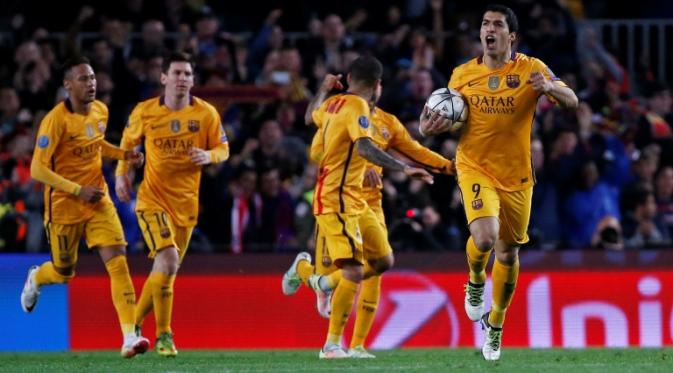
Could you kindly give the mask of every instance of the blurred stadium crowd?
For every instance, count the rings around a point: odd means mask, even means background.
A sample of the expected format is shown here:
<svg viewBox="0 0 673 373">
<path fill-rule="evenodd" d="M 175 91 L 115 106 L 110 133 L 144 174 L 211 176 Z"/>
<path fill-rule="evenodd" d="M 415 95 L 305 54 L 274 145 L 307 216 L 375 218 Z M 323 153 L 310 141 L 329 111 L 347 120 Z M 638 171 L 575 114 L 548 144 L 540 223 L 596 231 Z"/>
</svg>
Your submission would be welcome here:
<svg viewBox="0 0 673 373">
<path fill-rule="evenodd" d="M 197 61 L 195 94 L 208 99 L 225 91 L 230 99 L 219 106 L 232 151 L 230 161 L 206 168 L 202 180 L 200 221 L 189 250 L 208 252 L 283 252 L 300 250 L 310 246 L 314 223 L 310 208 L 317 167 L 308 162 L 307 151 L 314 129 L 303 125 L 305 107 L 326 72 L 343 73 L 352 60 L 365 51 L 376 55 L 385 65 L 384 92 L 378 106 L 398 116 L 415 138 L 450 159 L 454 157 L 457 138 L 447 135 L 424 139 L 417 133 L 418 117 L 431 91 L 447 84 L 452 68 L 480 54 L 479 29 L 483 1 L 458 2 L 437 0 L 339 1 L 338 5 L 306 1 L 250 3 L 189 0 L 125 0 L 114 6 L 80 1 L 36 6 L 30 1 L 9 1 L 0 6 L 0 219 L 0 252 L 47 252 L 42 223 L 43 187 L 30 179 L 30 165 L 35 133 L 43 116 L 64 96 L 59 66 L 69 54 L 82 53 L 91 59 L 98 81 L 98 98 L 111 108 L 107 139 L 117 144 L 129 112 L 137 102 L 159 94 L 162 55 L 171 50 L 192 52 Z M 594 17 L 638 17 L 663 16 L 657 2 L 646 1 L 636 10 L 608 1 L 505 1 L 517 13 L 521 27 L 517 50 L 541 59 L 579 95 L 581 102 L 577 112 L 564 112 L 542 97 L 535 119 L 532 156 L 537 175 L 528 248 L 545 250 L 583 248 L 634 249 L 673 246 L 673 102 L 669 82 L 659 81 L 645 60 L 639 63 L 635 74 L 629 74 L 614 52 L 618 46 L 601 43 L 596 30 L 582 26 L 581 20 Z M 403 174 L 387 174 L 384 180 L 384 204 L 392 246 L 399 251 L 463 250 L 467 232 L 460 193 L 453 178 L 438 175 L 433 186 L 406 179 Z M 132 252 L 144 249 L 131 204 L 116 202 Z M 256 89 L 274 92 L 272 100 L 238 100 L 234 85 L 247 85 L 246 92 L 255 96 Z M 104 165 L 110 186 L 113 181 L 113 163 Z M 52 17 L 54 10 L 67 17 Z"/>
</svg>

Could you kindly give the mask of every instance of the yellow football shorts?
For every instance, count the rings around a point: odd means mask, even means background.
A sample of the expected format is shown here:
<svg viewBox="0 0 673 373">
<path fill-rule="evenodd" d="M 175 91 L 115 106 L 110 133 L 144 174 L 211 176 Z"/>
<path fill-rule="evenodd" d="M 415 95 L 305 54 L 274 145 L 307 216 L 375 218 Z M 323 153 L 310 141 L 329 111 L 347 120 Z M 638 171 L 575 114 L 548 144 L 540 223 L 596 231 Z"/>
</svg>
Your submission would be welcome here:
<svg viewBox="0 0 673 373">
<path fill-rule="evenodd" d="M 101 203 L 100 209 L 96 210 L 91 218 L 86 221 L 81 223 L 64 225 L 51 222 L 47 222 L 45 228 L 52 255 L 52 261 L 55 267 L 63 268 L 75 266 L 77 259 L 77 254 L 80 241 L 83 236 L 89 249 L 114 246 L 127 246 L 124 236 L 123 229 L 114 205 L 111 203 Z"/>
<path fill-rule="evenodd" d="M 193 231 L 193 227 L 182 227 L 174 225 L 170 217 L 165 211 L 159 210 L 146 210 L 142 211 L 138 210 L 136 213 L 140 227 L 146 243 L 150 251 L 148 257 L 154 258 L 157 252 L 163 249 L 173 246 L 177 248 L 180 257 L 180 261 L 182 261 L 186 253 Z"/>
<path fill-rule="evenodd" d="M 388 234 L 383 217 L 384 212 L 380 211 L 381 218 L 375 211 L 368 207 L 362 214 L 356 215 L 326 214 L 316 216 L 317 223 L 316 228 L 316 256 L 315 261 L 317 274 L 327 274 L 338 268 L 338 259 L 355 259 L 359 262 L 364 264 L 364 260 L 377 260 L 393 252 L 388 240 Z M 356 238 L 352 240 L 355 246 L 360 248 L 357 258 L 351 255 L 351 241 L 344 235 L 340 219 L 344 221 L 346 227 L 345 232 L 349 233 L 349 237 L 360 237 L 358 245 Z"/>
<path fill-rule="evenodd" d="M 495 188 L 490 178 L 476 171 L 458 173 L 458 183 L 462 195 L 464 208 L 469 226 L 476 219 L 483 217 L 497 217 L 500 223 L 499 238 L 509 245 L 520 245 L 529 241 L 527 231 L 530 218 L 533 187 L 520 191 L 508 192 Z"/>
</svg>

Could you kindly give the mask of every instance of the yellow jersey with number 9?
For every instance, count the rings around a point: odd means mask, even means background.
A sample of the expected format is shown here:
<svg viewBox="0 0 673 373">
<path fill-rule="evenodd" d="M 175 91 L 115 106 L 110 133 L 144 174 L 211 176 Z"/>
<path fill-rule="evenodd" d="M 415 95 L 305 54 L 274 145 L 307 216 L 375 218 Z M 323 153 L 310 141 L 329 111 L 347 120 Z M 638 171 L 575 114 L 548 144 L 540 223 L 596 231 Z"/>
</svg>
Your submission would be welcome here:
<svg viewBox="0 0 673 373">
<path fill-rule="evenodd" d="M 448 86 L 459 91 L 469 106 L 469 115 L 466 127 L 461 135 L 457 149 L 456 166 L 458 173 L 475 170 L 492 179 L 497 188 L 507 191 L 515 191 L 527 189 L 534 183 L 530 149 L 532 124 L 540 94 L 527 82 L 533 73 L 537 72 L 541 73 L 555 84 L 566 86 L 542 61 L 519 53 L 513 53 L 510 60 L 501 68 L 491 70 L 482 62 L 482 57 L 476 58 L 454 69 Z"/>
</svg>

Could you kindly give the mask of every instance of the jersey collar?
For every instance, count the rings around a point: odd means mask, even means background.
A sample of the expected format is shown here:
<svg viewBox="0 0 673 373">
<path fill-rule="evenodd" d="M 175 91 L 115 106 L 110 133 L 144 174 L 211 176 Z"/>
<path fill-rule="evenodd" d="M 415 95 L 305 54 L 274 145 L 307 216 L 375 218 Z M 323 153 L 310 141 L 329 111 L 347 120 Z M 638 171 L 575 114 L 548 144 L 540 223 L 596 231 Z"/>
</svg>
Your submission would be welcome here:
<svg viewBox="0 0 673 373">
<path fill-rule="evenodd" d="M 163 95 L 162 94 L 159 98 L 159 102 L 160 106 L 166 105 L 165 104 L 165 96 Z M 189 105 L 192 106 L 193 106 L 194 102 L 194 98 L 193 95 L 190 94 L 189 97 Z"/>
<path fill-rule="evenodd" d="M 510 60 L 512 61 L 516 61 L 517 57 L 517 55 L 516 51 L 513 50 L 511 53 Z M 478 64 L 482 64 L 483 62 L 483 55 L 481 55 L 477 57 L 477 62 Z"/>
</svg>

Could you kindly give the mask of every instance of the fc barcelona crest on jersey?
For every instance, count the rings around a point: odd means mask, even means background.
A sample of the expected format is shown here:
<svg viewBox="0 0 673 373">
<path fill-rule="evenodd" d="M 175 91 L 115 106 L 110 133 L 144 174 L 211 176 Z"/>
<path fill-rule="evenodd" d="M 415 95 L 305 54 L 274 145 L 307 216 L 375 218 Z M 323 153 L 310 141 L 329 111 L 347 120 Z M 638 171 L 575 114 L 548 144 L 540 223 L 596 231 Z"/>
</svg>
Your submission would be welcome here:
<svg viewBox="0 0 673 373">
<path fill-rule="evenodd" d="M 520 83 L 520 78 L 518 74 L 515 74 L 511 75 L 507 75 L 506 78 L 506 83 L 508 87 L 513 89 L 519 87 Z"/>
<path fill-rule="evenodd" d="M 93 125 L 89 123 L 87 123 L 86 126 L 86 131 L 87 137 L 92 138 L 93 138 L 95 134 L 94 131 Z"/>
<path fill-rule="evenodd" d="M 385 127 L 381 127 L 381 129 L 380 129 L 382 137 L 386 140 L 389 140 L 390 136 L 390 134 L 387 128 Z"/>
<path fill-rule="evenodd" d="M 180 131 L 180 121 L 178 120 L 172 120 L 170 123 L 170 127 L 172 132 L 176 133 Z"/>
<path fill-rule="evenodd" d="M 500 84 L 500 78 L 497 76 L 490 76 L 488 80 L 488 85 L 489 89 L 493 90 L 497 90 Z"/>
<path fill-rule="evenodd" d="M 199 121 L 197 120 L 189 120 L 188 123 L 188 128 L 190 132 L 198 132 L 200 127 Z"/>
<path fill-rule="evenodd" d="M 483 207 L 483 203 L 482 199 L 476 199 L 478 200 L 473 200 L 471 204 L 473 210 L 479 210 Z"/>
</svg>

